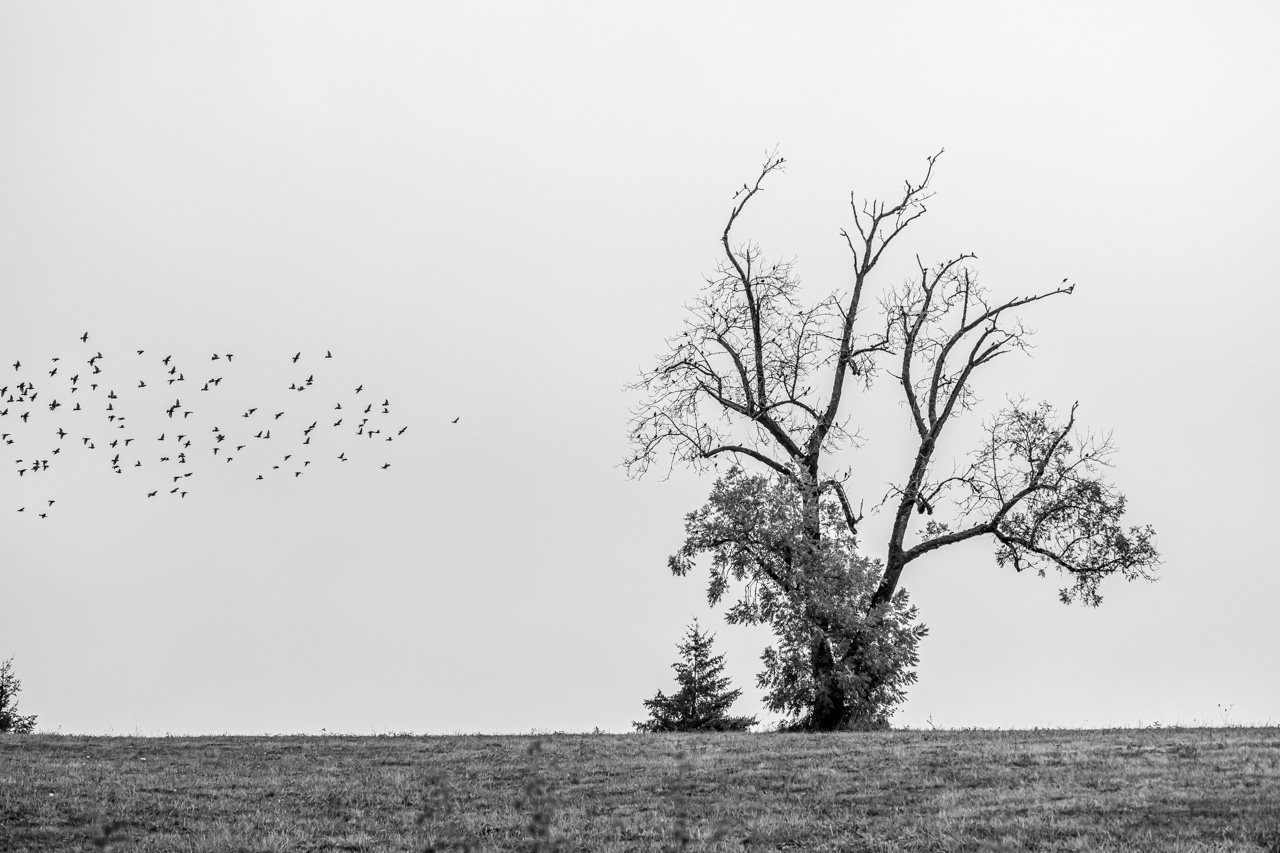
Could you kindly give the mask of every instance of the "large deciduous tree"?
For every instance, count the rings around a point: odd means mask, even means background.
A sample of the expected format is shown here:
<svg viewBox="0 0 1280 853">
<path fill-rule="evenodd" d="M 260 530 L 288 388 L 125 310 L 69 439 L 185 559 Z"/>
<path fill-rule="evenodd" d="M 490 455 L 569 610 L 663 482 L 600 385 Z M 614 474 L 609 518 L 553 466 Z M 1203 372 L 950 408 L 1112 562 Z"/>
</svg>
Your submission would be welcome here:
<svg viewBox="0 0 1280 853">
<path fill-rule="evenodd" d="M 850 253 L 849 281 L 816 303 L 804 304 L 791 264 L 768 260 L 756 243 L 734 241 L 733 229 L 749 203 L 786 161 L 770 154 L 756 179 L 737 192 L 720 240 L 723 258 L 693 303 L 683 331 L 631 387 L 646 398 L 633 413 L 628 474 L 640 477 L 662 458 L 700 470 L 723 458 L 733 463 L 705 507 L 687 516 L 685 545 L 669 562 L 674 573 L 686 574 L 700 553 L 712 556 L 709 601 L 720 602 L 731 580 L 742 582 L 743 598 L 728 612 L 729 621 L 770 623 L 781 647 L 767 651 L 761 680 L 773 708 L 792 712 L 801 726 L 819 730 L 887 725 L 887 709 L 903 698 L 923 626 L 915 625 L 900 582 L 907 565 L 931 552 L 981 536 L 993 540 L 997 564 L 1038 571 L 1057 570 L 1069 579 L 1060 599 L 1099 605 L 1099 582 L 1108 575 L 1152 579 L 1159 560 L 1152 527 L 1122 527 L 1125 499 L 1104 476 L 1113 452 L 1112 440 L 1080 431 L 1074 402 L 1064 417 L 1048 404 L 1030 405 L 1018 397 L 987 421 L 981 443 L 942 472 L 935 455 L 946 425 L 975 406 L 974 378 L 1001 354 L 1027 349 L 1030 334 L 1017 317 L 1018 310 L 1074 292 L 1068 284 L 997 302 L 977 283 L 968 253 L 929 266 L 917 259 L 918 273 L 868 306 L 872 275 L 888 247 L 925 211 L 937 154 L 918 183 L 907 182 L 895 203 L 851 198 L 852 229 L 839 232 Z M 873 549 L 876 561 L 859 556 L 858 526 L 864 515 L 852 507 L 852 469 L 831 471 L 831 455 L 851 443 L 849 391 L 855 382 L 869 388 L 882 373 L 892 378 L 904 401 L 914 449 L 884 502 L 893 522 L 888 539 Z"/>
</svg>

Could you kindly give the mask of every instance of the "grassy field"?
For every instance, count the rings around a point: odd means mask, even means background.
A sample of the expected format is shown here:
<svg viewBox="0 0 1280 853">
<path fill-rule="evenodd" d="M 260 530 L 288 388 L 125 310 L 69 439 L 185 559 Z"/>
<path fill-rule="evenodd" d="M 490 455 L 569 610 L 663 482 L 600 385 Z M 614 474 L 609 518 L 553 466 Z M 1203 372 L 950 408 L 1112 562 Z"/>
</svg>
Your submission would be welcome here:
<svg viewBox="0 0 1280 853">
<path fill-rule="evenodd" d="M 0 851 L 255 851 L 469 850 L 518 851 L 746 850 L 855 851 L 1053 850 L 1280 851 L 1280 727 L 1079 731 L 917 731 L 816 736 L 790 734 L 299 737 L 112 738 L 47 735 L 0 737 Z"/>
</svg>

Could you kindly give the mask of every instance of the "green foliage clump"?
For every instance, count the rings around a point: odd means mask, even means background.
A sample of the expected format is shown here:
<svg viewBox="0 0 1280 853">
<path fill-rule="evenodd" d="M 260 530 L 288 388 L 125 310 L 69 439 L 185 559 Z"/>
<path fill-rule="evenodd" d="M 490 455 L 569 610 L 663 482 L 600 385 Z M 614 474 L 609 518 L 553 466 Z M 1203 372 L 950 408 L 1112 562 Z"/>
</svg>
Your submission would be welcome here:
<svg viewBox="0 0 1280 853">
<path fill-rule="evenodd" d="M 765 701 L 770 710 L 790 717 L 780 728 L 798 731 L 823 730 L 817 719 L 822 714 L 838 719 L 837 729 L 860 731 L 889 730 L 892 715 L 905 699 L 907 688 L 917 681 L 918 645 L 929 629 L 916 621 L 918 609 L 910 605 L 906 590 L 899 589 L 890 603 L 866 615 L 856 608 L 847 608 L 820 628 L 798 617 L 777 621 L 778 645 L 767 648 L 761 656 L 765 668 L 758 676 L 758 686 L 767 690 Z M 842 594 L 865 605 L 873 589 L 850 586 Z M 879 561 L 865 561 L 878 570 Z M 856 564 L 850 566 L 850 574 L 855 574 Z"/>
<path fill-rule="evenodd" d="M 0 733 L 28 734 L 34 730 L 37 717 L 35 715 L 25 716 L 18 714 L 16 698 L 21 688 L 21 683 L 12 672 L 12 657 L 0 664 Z"/>
<path fill-rule="evenodd" d="M 729 690 L 730 679 L 723 675 L 724 655 L 711 655 L 714 636 L 701 631 L 696 620 L 688 629 L 685 641 L 677 645 L 683 660 L 673 664 L 680 687 L 678 692 L 668 697 L 660 691 L 651 699 L 643 701 L 650 711 L 650 720 L 632 723 L 639 732 L 727 731 L 743 731 L 757 723 L 756 717 L 728 716 L 728 710 L 741 694 L 741 689 Z"/>
<path fill-rule="evenodd" d="M 699 555 L 711 556 L 708 602 L 714 606 L 725 599 L 735 581 L 741 584 L 741 596 L 725 614 L 729 624 L 766 624 L 772 628 L 778 643 L 764 651 L 758 682 L 769 710 L 789 716 L 783 728 L 803 730 L 871 730 L 888 728 L 890 717 L 916 679 L 919 643 L 928 629 L 917 621 L 918 612 L 901 588 L 886 604 L 872 607 L 872 600 L 883 573 L 883 563 L 861 556 L 838 503 L 827 494 L 817 498 L 816 512 L 807 511 L 804 494 L 783 478 L 751 474 L 736 466 L 716 481 L 708 503 L 686 517 L 686 543 L 669 561 L 673 573 L 682 576 L 691 572 Z M 816 516 L 816 530 L 805 522 Z"/>
</svg>

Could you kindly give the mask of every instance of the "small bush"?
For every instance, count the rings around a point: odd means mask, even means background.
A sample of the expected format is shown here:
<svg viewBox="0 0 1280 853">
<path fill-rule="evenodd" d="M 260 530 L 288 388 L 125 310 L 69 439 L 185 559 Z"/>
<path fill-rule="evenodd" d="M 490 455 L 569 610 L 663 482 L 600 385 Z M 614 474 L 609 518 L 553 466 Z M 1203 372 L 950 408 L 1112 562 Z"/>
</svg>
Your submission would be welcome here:
<svg viewBox="0 0 1280 853">
<path fill-rule="evenodd" d="M 21 688 L 21 683 L 12 670 L 12 657 L 0 664 L 0 733 L 28 734 L 34 730 L 37 717 L 35 715 L 23 716 L 18 713 L 16 697 Z"/>
</svg>

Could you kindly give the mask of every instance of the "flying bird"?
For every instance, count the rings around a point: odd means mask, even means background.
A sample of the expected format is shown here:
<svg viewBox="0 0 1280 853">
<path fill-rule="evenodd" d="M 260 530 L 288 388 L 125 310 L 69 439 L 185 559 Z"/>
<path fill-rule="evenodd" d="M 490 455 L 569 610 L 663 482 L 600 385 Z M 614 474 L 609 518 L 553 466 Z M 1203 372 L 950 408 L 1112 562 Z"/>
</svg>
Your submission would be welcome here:
<svg viewBox="0 0 1280 853">
<path fill-rule="evenodd" d="M 455 417 L 451 423 L 455 424 L 459 422 L 460 416 L 459 417 Z"/>
<path fill-rule="evenodd" d="M 70 392 L 87 391 L 91 393 L 73 397 L 72 410 L 78 414 L 84 408 L 74 400 L 90 397 L 98 400 L 97 392 L 101 386 L 96 381 L 99 374 L 108 373 L 105 353 L 96 352 L 87 361 L 93 375 L 85 386 L 78 386 L 79 375 L 60 374 L 60 358 L 54 357 L 47 371 L 49 377 L 56 378 L 59 374 L 69 379 Z M 40 398 L 44 398 L 44 404 L 51 412 L 64 407 L 60 401 L 50 398 L 44 393 L 37 394 L 34 383 L 24 382 L 19 383 L 12 396 L 8 385 L 0 389 L 0 401 L 7 400 L 9 404 L 17 402 L 19 406 L 10 406 L 0 411 L 0 415 L 14 414 L 15 418 L 28 422 L 32 411 L 21 411 L 21 403 L 38 403 Z M 377 435 L 382 435 L 390 442 L 392 435 L 403 436 L 407 431 L 407 425 L 386 430 L 370 429 L 371 420 L 368 416 L 376 405 L 370 401 L 364 409 L 363 417 L 355 418 L 357 425 L 357 436 L 365 435 L 371 439 Z M 125 430 L 128 391 L 123 398 L 110 388 L 104 396 L 108 402 L 105 407 L 108 414 L 108 421 L 115 424 L 118 429 Z M 173 361 L 179 354 L 168 354 L 161 360 L 164 374 L 160 376 L 170 384 L 185 380 L 185 376 Z M 196 468 L 195 464 L 187 466 L 183 448 L 193 449 L 193 464 L 199 455 L 199 449 L 195 447 L 194 439 L 188 440 L 188 436 L 181 435 L 177 437 L 179 451 L 173 460 L 185 468 Z M 49 450 L 49 459 L 33 461 L 18 470 L 20 475 L 47 470 L 53 455 L 58 455 L 65 444 L 59 444 Z M 182 409 L 180 400 L 175 400 L 174 405 L 162 407 L 171 420 L 180 412 L 184 419 L 197 412 Z M 212 450 L 215 457 L 234 429 L 225 434 L 217 427 L 213 427 L 212 434 L 216 440 Z M 124 463 L 122 452 L 116 452 L 106 458 L 116 474 L 121 474 Z M 114 440 L 104 438 L 104 449 L 118 449 L 122 441 L 126 448 L 131 447 L 133 437 Z M 303 380 L 297 380 L 289 387 L 300 391 L 310 387 L 316 380 L 312 373 Z M 310 434 L 319 426 L 314 420 L 310 427 L 300 430 L 305 440 L 299 444 L 312 445 Z M 201 391 L 212 391 L 214 386 L 220 383 L 222 377 L 208 379 L 202 383 Z M 86 437 L 82 439 L 83 448 L 93 451 L 97 445 L 95 439 Z M 15 444 L 14 437 L 7 433 L 0 437 L 0 446 Z M 225 357 L 229 362 L 234 358 L 233 354 L 211 353 L 211 360 L 221 360 Z M 293 473 L 296 478 L 304 473 L 311 460 L 305 460 Z M 69 432 L 60 427 L 55 429 L 55 435 L 61 441 L 70 436 Z M 272 430 L 261 429 L 255 437 L 261 440 L 270 439 Z M 138 389 L 146 389 L 151 385 L 143 376 L 136 380 Z M 283 462 L 273 468 L 283 470 L 284 462 L 291 461 L 294 454 L 282 453 Z M 247 418 L 255 415 L 258 407 L 242 410 L 242 417 Z M 387 470 L 395 463 L 385 459 L 383 464 L 371 466 Z M 175 476 L 174 485 L 180 484 L 182 478 L 194 476 L 192 472 Z M 345 419 L 341 415 L 333 423 L 335 430 L 345 424 Z M 389 414 L 389 397 L 382 402 L 383 414 Z M 158 496 L 158 490 L 139 490 L 149 497 Z M 273 419 L 280 420 L 289 410 L 272 413 Z M 338 455 L 339 461 L 355 461 L 344 452 Z M 300 362 L 301 351 L 297 351 L 290 359 L 295 364 Z M 15 371 L 20 372 L 23 365 L 19 359 L 12 363 Z M 365 387 L 362 383 L 354 387 L 355 394 L 363 393 Z M 163 442 L 170 439 L 166 431 L 157 439 Z M 331 350 L 325 350 L 323 356 L 328 359 L 334 356 Z M 140 459 L 136 459 L 133 467 L 145 467 Z M 259 469 L 258 478 L 265 479 L 266 470 Z M 340 411 L 344 408 L 340 402 L 335 401 L 335 410 Z M 87 344 L 88 331 L 81 336 L 82 343 Z M 161 457 L 162 467 L 171 460 L 167 457 Z M 134 351 L 140 356 L 149 351 L 141 349 Z M 229 462 L 234 461 L 231 453 L 224 457 Z M 31 407 L 39 420 L 40 414 L 32 404 Z M 237 451 L 243 451 L 246 445 L 237 445 Z M 451 421 L 456 424 L 460 422 L 460 416 Z M 89 405 L 87 410 L 95 410 L 96 405 Z M 177 490 L 185 497 L 190 493 Z M 75 455 L 75 450 L 69 451 L 67 455 Z M 94 431 L 85 427 L 80 427 L 86 431 Z M 142 445 L 147 444 L 141 437 Z M 202 426 L 197 432 L 206 429 Z M 281 440 L 287 441 L 283 434 Z M 228 444 L 228 451 L 233 446 Z M 209 400 L 207 396 L 201 400 Z M 155 375 L 151 374 L 154 382 Z M 0 406 L 6 405 L 1 401 Z"/>
</svg>

